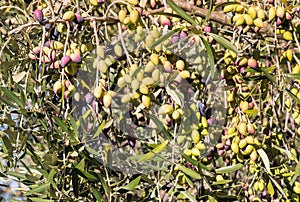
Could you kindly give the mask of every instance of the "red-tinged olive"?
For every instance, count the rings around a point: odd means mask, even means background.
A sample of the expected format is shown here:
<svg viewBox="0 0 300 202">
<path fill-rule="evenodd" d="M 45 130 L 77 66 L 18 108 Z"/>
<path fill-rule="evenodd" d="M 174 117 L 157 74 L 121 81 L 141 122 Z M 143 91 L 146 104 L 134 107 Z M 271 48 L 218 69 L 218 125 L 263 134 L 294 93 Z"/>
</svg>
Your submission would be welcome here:
<svg viewBox="0 0 300 202">
<path fill-rule="evenodd" d="M 71 58 L 70 57 L 66 55 L 67 56 L 64 56 L 61 58 L 61 62 L 60 63 L 61 67 L 64 67 L 68 65 L 71 60 Z"/>
<path fill-rule="evenodd" d="M 180 39 L 185 39 L 187 37 L 187 33 L 183 31 L 181 31 L 180 34 Z"/>
<path fill-rule="evenodd" d="M 75 23 L 79 24 L 83 23 L 84 19 L 80 14 L 76 13 L 75 14 L 75 20 L 74 18 Z"/>
<path fill-rule="evenodd" d="M 36 21 L 41 22 L 43 21 L 43 14 L 42 10 L 38 9 L 37 8 L 34 12 L 34 17 Z"/>
<path fill-rule="evenodd" d="M 204 30 L 206 33 L 210 33 L 211 31 L 211 27 L 209 26 L 204 26 Z"/>
<path fill-rule="evenodd" d="M 71 60 L 76 63 L 81 63 L 82 59 L 80 55 L 78 53 L 74 53 L 70 55 Z"/>
<path fill-rule="evenodd" d="M 178 42 L 179 40 L 179 36 L 176 34 L 172 36 L 171 39 L 171 43 L 173 43 L 173 44 Z"/>
<path fill-rule="evenodd" d="M 169 26 L 167 27 L 171 26 L 171 22 L 169 18 L 167 16 L 163 15 L 160 16 L 160 21 L 163 26 Z"/>
<path fill-rule="evenodd" d="M 257 68 L 258 64 L 256 60 L 254 59 L 249 59 L 248 62 L 248 66 L 252 67 L 253 68 Z"/>
</svg>

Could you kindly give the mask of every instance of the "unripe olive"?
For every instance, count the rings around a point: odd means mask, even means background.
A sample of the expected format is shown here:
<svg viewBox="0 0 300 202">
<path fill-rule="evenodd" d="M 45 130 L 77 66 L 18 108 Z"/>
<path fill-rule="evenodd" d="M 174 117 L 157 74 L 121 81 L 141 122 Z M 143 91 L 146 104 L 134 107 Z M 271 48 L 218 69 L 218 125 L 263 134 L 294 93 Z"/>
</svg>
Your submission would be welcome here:
<svg viewBox="0 0 300 202">
<path fill-rule="evenodd" d="M 142 80 L 142 84 L 149 86 L 153 84 L 154 84 L 154 82 L 153 78 L 149 77 L 147 77 Z"/>
<path fill-rule="evenodd" d="M 55 94 L 59 94 L 60 93 L 62 88 L 62 84 L 61 80 L 59 80 L 55 82 L 53 86 L 53 90 Z"/>
<path fill-rule="evenodd" d="M 168 104 L 165 104 L 161 106 L 158 111 L 159 114 L 171 114 L 174 110 L 173 106 Z"/>
<path fill-rule="evenodd" d="M 244 14 L 243 16 L 247 25 L 253 25 L 254 21 L 253 20 L 249 14 Z"/>
<path fill-rule="evenodd" d="M 192 151 L 189 149 L 185 149 L 184 152 L 185 155 L 190 156 L 192 155 Z"/>
<path fill-rule="evenodd" d="M 268 17 L 269 21 L 273 20 L 275 18 L 276 14 L 276 9 L 273 7 L 272 6 L 269 10 Z"/>
<path fill-rule="evenodd" d="M 289 31 L 285 31 L 283 35 L 283 37 L 285 40 L 292 41 L 293 40 L 293 36 L 291 32 Z"/>
<path fill-rule="evenodd" d="M 157 54 L 153 53 L 150 55 L 150 59 L 151 61 L 154 65 L 158 65 L 159 63 L 159 56 Z"/>
<path fill-rule="evenodd" d="M 69 99 L 70 98 L 75 94 L 76 90 L 75 86 L 71 84 L 72 85 L 69 85 L 65 95 L 67 95 L 65 96 Z"/>
<path fill-rule="evenodd" d="M 94 95 L 98 100 L 102 95 L 102 86 L 97 86 L 94 90 Z"/>
<path fill-rule="evenodd" d="M 50 48 L 52 49 L 59 50 L 63 50 L 64 48 L 64 44 L 58 41 L 52 41 L 50 44 Z"/>
<path fill-rule="evenodd" d="M 112 96 L 111 95 L 107 93 L 107 95 L 106 93 L 103 97 L 103 105 L 108 108 L 108 106 L 109 108 L 112 102 Z"/>
<path fill-rule="evenodd" d="M 282 18 L 285 16 L 285 8 L 283 7 L 277 7 L 276 12 L 277 17 Z"/>
<path fill-rule="evenodd" d="M 239 148 L 238 144 L 234 142 L 234 143 L 231 144 L 231 149 L 233 152 L 237 154 L 239 152 Z"/>
<path fill-rule="evenodd" d="M 239 144 L 239 148 L 242 149 L 246 147 L 247 145 L 247 141 L 245 139 L 241 139 L 243 140 L 240 140 Z"/>
<path fill-rule="evenodd" d="M 200 135 L 198 130 L 193 130 L 191 136 L 192 139 L 194 143 L 198 143 L 200 140 Z"/>
<path fill-rule="evenodd" d="M 175 65 L 177 69 L 181 71 L 184 70 L 185 66 L 185 64 L 183 60 L 179 60 L 175 63 L 177 64 Z"/>
<path fill-rule="evenodd" d="M 294 185 L 293 190 L 296 194 L 300 194 L 300 187 L 299 186 L 295 186 Z"/>
<path fill-rule="evenodd" d="M 74 20 L 75 17 L 75 13 L 72 11 L 68 11 L 66 12 L 65 12 L 62 19 L 66 21 L 70 21 Z"/>
<path fill-rule="evenodd" d="M 250 155 L 250 159 L 254 162 L 257 160 L 258 156 L 258 155 L 256 150 L 253 150 Z"/>
<path fill-rule="evenodd" d="M 193 156 L 200 156 L 200 152 L 199 149 L 198 149 L 194 147 L 195 148 L 192 148 L 191 152 Z"/>
<path fill-rule="evenodd" d="M 132 10 L 130 14 L 130 21 L 135 24 L 136 24 L 139 19 L 139 14 L 137 10 Z"/>
<path fill-rule="evenodd" d="M 237 128 L 240 134 L 245 135 L 246 135 L 247 131 L 247 124 L 245 122 L 241 122 L 240 124 L 239 122 L 238 128 Z"/>
<path fill-rule="evenodd" d="M 117 56 L 120 57 L 123 55 L 123 51 L 121 46 L 118 44 L 117 43 L 114 47 L 114 51 Z"/>
<path fill-rule="evenodd" d="M 149 108 L 151 103 L 151 100 L 149 96 L 147 95 L 142 95 L 142 102 L 146 108 Z"/>
<path fill-rule="evenodd" d="M 181 116 L 180 112 L 177 110 L 176 110 L 172 113 L 172 117 L 174 120 L 178 120 Z"/>
<path fill-rule="evenodd" d="M 64 23 L 59 23 L 57 26 L 57 31 L 61 33 L 67 32 L 66 31 L 66 27 Z"/>
<path fill-rule="evenodd" d="M 154 38 L 152 35 L 147 35 L 145 39 L 146 43 L 146 45 L 149 49 L 151 47 L 154 42 L 155 39 Z"/>
<path fill-rule="evenodd" d="M 120 22 L 124 22 L 124 18 L 125 19 L 127 14 L 125 13 L 127 13 L 126 10 L 122 9 L 121 9 L 118 14 L 118 19 L 119 17 Z"/>
<path fill-rule="evenodd" d="M 149 92 L 149 91 L 148 87 L 144 84 L 140 84 L 139 89 L 140 93 L 147 95 Z"/>
<path fill-rule="evenodd" d="M 236 5 L 226 5 L 225 7 L 224 5 L 223 12 L 227 13 L 232 11 L 235 10 Z"/>
<path fill-rule="evenodd" d="M 258 18 L 254 19 L 254 25 L 259 28 L 263 28 L 264 26 L 263 22 L 261 18 Z"/>
<path fill-rule="evenodd" d="M 151 61 L 150 61 L 146 64 L 145 68 L 145 72 L 148 72 L 146 73 L 151 72 L 153 71 L 155 66 L 153 62 Z"/>
</svg>

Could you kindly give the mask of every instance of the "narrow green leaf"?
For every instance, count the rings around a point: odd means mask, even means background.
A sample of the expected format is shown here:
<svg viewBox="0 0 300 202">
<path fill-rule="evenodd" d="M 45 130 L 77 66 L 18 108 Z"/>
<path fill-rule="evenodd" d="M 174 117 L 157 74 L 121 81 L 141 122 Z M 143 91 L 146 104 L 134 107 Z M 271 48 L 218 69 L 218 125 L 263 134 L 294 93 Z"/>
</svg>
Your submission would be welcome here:
<svg viewBox="0 0 300 202">
<path fill-rule="evenodd" d="M 46 199 L 36 198 L 30 197 L 29 199 L 34 202 L 54 202 L 54 200 Z"/>
<path fill-rule="evenodd" d="M 4 103 L 13 108 L 18 108 L 18 107 L 7 99 L 1 96 L 0 95 L 0 100 Z"/>
<path fill-rule="evenodd" d="M 106 122 L 107 121 L 103 120 L 97 130 L 93 137 L 93 139 L 99 136 L 100 134 L 103 130 L 106 123 Z"/>
<path fill-rule="evenodd" d="M 69 131 L 67 124 L 63 122 L 60 118 L 56 117 L 54 117 L 54 119 L 57 124 L 64 132 L 68 133 Z"/>
<path fill-rule="evenodd" d="M 4 135 L 1 137 L 1 141 L 3 145 L 4 147 L 5 145 L 5 149 L 6 149 L 8 153 L 12 155 L 13 149 L 12 143 L 11 142 L 8 137 L 9 136 Z"/>
<path fill-rule="evenodd" d="M 195 27 L 197 28 L 198 26 L 197 24 L 192 17 L 188 14 L 181 8 L 175 4 L 173 0 L 166 0 L 167 4 L 182 18 L 190 23 Z"/>
<path fill-rule="evenodd" d="M 80 170 L 84 170 L 85 163 L 85 159 L 83 158 L 76 166 L 76 168 Z"/>
<path fill-rule="evenodd" d="M 197 161 L 193 159 L 189 156 L 185 155 L 187 154 L 181 153 L 182 157 L 188 161 L 190 163 L 195 166 L 199 167 L 204 170 L 209 171 L 210 169 L 206 166 L 204 164 L 200 163 Z"/>
<path fill-rule="evenodd" d="M 300 162 L 298 162 L 296 167 L 295 170 L 295 174 L 300 175 Z"/>
<path fill-rule="evenodd" d="M 210 0 L 209 3 L 209 8 L 208 13 L 205 19 L 203 24 L 207 24 L 205 23 L 210 19 L 211 11 L 212 13 L 212 8 L 214 4 L 213 0 Z"/>
<path fill-rule="evenodd" d="M 164 134 L 165 138 L 169 141 L 171 141 L 171 136 L 168 131 L 167 131 L 163 125 L 160 121 L 160 120 L 157 119 L 156 116 L 155 116 L 151 114 L 149 114 L 149 118 L 152 119 L 152 120 L 155 124 L 159 130 L 160 131 Z"/>
<path fill-rule="evenodd" d="M 48 182 L 43 184 L 37 186 L 37 187 L 32 189 L 25 193 L 25 195 L 30 195 L 42 192 L 46 190 L 50 187 L 50 183 Z"/>
<path fill-rule="evenodd" d="M 110 193 L 110 188 L 103 177 L 103 176 L 98 173 L 98 178 L 100 179 L 101 183 L 102 186 L 104 190 L 106 195 L 108 196 Z"/>
<path fill-rule="evenodd" d="M 261 68 L 261 71 L 264 72 L 265 76 L 275 85 L 277 86 L 277 84 L 274 76 L 273 76 L 269 73 L 267 69 L 263 68 Z"/>
<path fill-rule="evenodd" d="M 186 167 L 182 165 L 178 165 L 179 169 L 187 175 L 195 179 L 201 179 L 201 178 L 200 174 L 193 170 L 190 170 L 192 169 Z"/>
<path fill-rule="evenodd" d="M 180 191 L 181 194 L 185 196 L 185 197 L 189 199 L 189 201 L 193 202 L 197 202 L 197 200 L 187 191 Z"/>
<path fill-rule="evenodd" d="M 296 103 L 300 105 L 300 99 L 296 96 L 288 89 L 287 88 L 285 89 L 287 92 L 292 98 L 295 102 L 298 102 Z"/>
<path fill-rule="evenodd" d="M 24 180 L 26 179 L 26 177 L 24 173 L 15 172 L 11 171 L 7 171 L 6 174 L 10 176 L 11 176 Z"/>
<path fill-rule="evenodd" d="M 103 200 L 103 196 L 102 195 L 95 186 L 92 185 L 91 188 L 92 192 L 95 197 L 97 201 L 102 202 Z"/>
<path fill-rule="evenodd" d="M 257 151 L 262 159 L 263 162 L 267 171 L 270 173 L 271 173 L 270 168 L 270 163 L 269 159 L 267 155 L 263 149 L 258 149 Z"/>
<path fill-rule="evenodd" d="M 129 190 L 129 191 L 134 189 L 139 183 L 141 178 L 139 175 L 137 178 L 136 178 L 126 185 L 122 187 L 119 188 L 122 189 Z"/>
<path fill-rule="evenodd" d="M 147 161 L 152 159 L 153 158 L 159 153 L 165 149 L 169 142 L 167 139 L 166 141 L 165 141 L 162 143 L 158 145 L 151 151 L 145 154 L 144 154 L 141 156 L 140 157 L 138 161 L 139 162 Z"/>
<path fill-rule="evenodd" d="M 78 126 L 76 124 L 75 120 L 71 115 L 70 117 L 70 123 L 73 129 L 74 133 L 76 139 L 78 139 Z"/>
<path fill-rule="evenodd" d="M 238 164 L 229 166 L 226 166 L 215 170 L 216 173 L 218 174 L 229 173 L 234 172 L 242 168 L 243 168 L 243 164 L 239 163 Z"/>
<path fill-rule="evenodd" d="M 237 55 L 239 51 L 238 50 L 232 43 L 223 37 L 220 36 L 212 33 L 209 33 L 209 35 L 215 39 L 219 44 L 228 49 L 236 53 Z"/>
<path fill-rule="evenodd" d="M 97 177 L 90 173 L 82 169 L 80 169 L 76 168 L 81 176 L 92 182 L 98 182 L 99 180 Z"/>
<path fill-rule="evenodd" d="M 279 185 L 275 179 L 274 179 L 269 175 L 270 178 L 273 183 L 277 188 L 282 195 L 283 195 L 286 200 L 288 199 L 284 191 L 280 185 Z"/>
<path fill-rule="evenodd" d="M 182 28 L 179 28 L 172 30 L 158 38 L 152 45 L 150 48 L 153 49 L 158 45 L 160 44 L 171 37 L 172 35 L 180 31 Z"/>
<path fill-rule="evenodd" d="M 14 102 L 19 106 L 25 107 L 20 99 L 19 96 L 18 96 L 13 92 L 6 88 L 2 87 L 1 89 L 4 93 L 10 100 Z"/>
<path fill-rule="evenodd" d="M 232 182 L 232 180 L 221 180 L 219 181 L 214 182 L 211 184 L 216 185 L 221 185 L 226 184 L 230 182 Z"/>
<path fill-rule="evenodd" d="M 300 79 L 300 73 L 294 73 L 290 74 L 287 74 L 288 77 L 295 79 Z"/>
<path fill-rule="evenodd" d="M 215 64 L 214 59 L 214 55 L 211 47 L 206 40 L 205 38 L 204 40 L 204 38 L 200 36 L 201 39 L 204 45 L 207 52 L 209 58 L 210 64 L 211 76 L 213 80 L 215 72 L 215 66 L 214 68 Z"/>
</svg>

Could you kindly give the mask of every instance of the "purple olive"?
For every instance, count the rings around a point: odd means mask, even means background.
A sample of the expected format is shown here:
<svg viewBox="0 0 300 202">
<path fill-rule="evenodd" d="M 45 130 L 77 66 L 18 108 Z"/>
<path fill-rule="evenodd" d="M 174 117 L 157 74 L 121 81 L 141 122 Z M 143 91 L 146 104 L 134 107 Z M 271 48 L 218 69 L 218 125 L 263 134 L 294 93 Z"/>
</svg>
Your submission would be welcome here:
<svg viewBox="0 0 300 202">
<path fill-rule="evenodd" d="M 94 97 L 91 93 L 87 93 L 85 96 L 85 100 L 87 104 L 88 102 L 88 104 L 92 102 Z"/>
<path fill-rule="evenodd" d="M 171 38 L 171 40 L 172 44 L 177 43 L 179 40 L 179 36 L 176 34 L 177 35 L 173 35 Z"/>
<path fill-rule="evenodd" d="M 61 59 L 61 64 L 60 62 L 61 67 L 64 67 L 68 65 L 71 60 L 71 58 L 70 57 L 66 55 L 67 56 L 63 56 Z"/>
<path fill-rule="evenodd" d="M 43 13 L 40 9 L 36 9 L 34 12 L 34 17 L 36 21 L 41 22 L 43 21 Z"/>
<path fill-rule="evenodd" d="M 185 39 L 187 37 L 187 33 L 183 31 L 181 31 L 180 34 L 180 39 Z"/>
<path fill-rule="evenodd" d="M 45 42 L 44 45 L 45 46 L 49 48 L 50 48 L 50 45 L 53 40 L 49 40 Z"/>
<path fill-rule="evenodd" d="M 75 14 L 75 20 L 74 18 L 75 23 L 79 24 L 83 23 L 84 19 L 80 14 L 76 13 Z"/>
</svg>

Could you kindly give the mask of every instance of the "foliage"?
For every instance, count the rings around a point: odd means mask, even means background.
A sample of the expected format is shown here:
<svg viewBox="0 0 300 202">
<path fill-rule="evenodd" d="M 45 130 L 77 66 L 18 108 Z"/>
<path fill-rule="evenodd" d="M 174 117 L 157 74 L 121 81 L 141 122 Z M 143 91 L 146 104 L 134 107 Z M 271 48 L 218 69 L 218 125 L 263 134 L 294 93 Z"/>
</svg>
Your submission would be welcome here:
<svg viewBox="0 0 300 202">
<path fill-rule="evenodd" d="M 1 16 L 0 33 L 0 69 L 1 87 L 0 130 L 1 178 L 17 181 L 22 184 L 22 197 L 29 201 L 228 201 L 299 201 L 300 187 L 299 141 L 300 129 L 299 106 L 300 102 L 299 81 L 300 68 L 299 51 L 300 26 L 298 1 L 198 1 L 168 0 L 164 1 L 108 0 L 59 1 L 1 0 L 0 5 Z"/>
</svg>

